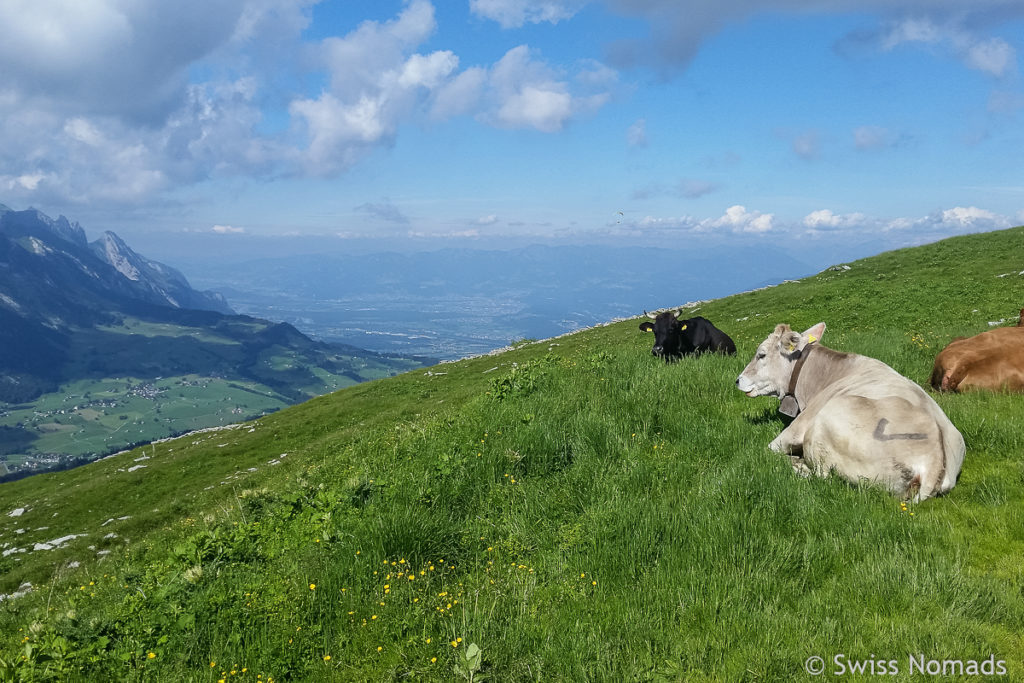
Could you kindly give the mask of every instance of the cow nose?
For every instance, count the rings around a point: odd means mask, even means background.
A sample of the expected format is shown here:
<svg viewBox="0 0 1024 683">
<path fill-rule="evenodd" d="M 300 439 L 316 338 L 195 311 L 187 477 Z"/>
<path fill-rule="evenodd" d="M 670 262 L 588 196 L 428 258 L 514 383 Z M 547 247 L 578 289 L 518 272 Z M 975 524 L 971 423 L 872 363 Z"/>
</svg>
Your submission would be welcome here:
<svg viewBox="0 0 1024 683">
<path fill-rule="evenodd" d="M 662 355 L 663 351 L 663 347 L 661 346 L 656 346 L 658 345 L 654 346 L 652 350 L 652 354 L 658 356 Z"/>
</svg>

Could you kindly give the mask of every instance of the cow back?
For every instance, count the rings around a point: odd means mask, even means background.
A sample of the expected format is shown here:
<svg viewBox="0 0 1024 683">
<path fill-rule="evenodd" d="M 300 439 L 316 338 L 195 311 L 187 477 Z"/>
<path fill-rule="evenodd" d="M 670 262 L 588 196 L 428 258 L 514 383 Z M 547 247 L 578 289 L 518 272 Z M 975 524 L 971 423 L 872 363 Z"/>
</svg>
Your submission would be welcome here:
<svg viewBox="0 0 1024 683">
<path fill-rule="evenodd" d="M 995 391 L 1024 391 L 1024 327 L 1016 326 L 990 330 L 968 338 L 954 340 L 936 356 L 930 381 L 931 387 L 941 391 L 959 391 L 969 389 L 985 389 Z"/>
<path fill-rule="evenodd" d="M 683 321 L 684 344 L 691 348 L 683 353 L 693 353 L 714 352 L 732 355 L 736 353 L 736 346 L 731 338 L 702 316 L 697 316 Z"/>
</svg>

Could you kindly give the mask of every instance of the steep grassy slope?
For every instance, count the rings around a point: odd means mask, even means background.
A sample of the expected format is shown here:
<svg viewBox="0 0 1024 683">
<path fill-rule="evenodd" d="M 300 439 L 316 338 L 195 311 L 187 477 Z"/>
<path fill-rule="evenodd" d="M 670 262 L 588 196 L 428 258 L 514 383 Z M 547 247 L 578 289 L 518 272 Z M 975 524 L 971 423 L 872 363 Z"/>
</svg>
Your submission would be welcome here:
<svg viewBox="0 0 1024 683">
<path fill-rule="evenodd" d="M 9 593 L 29 580 L 32 592 L 0 603 L 0 677 L 25 680 L 451 680 L 481 671 L 495 680 L 801 680 L 807 657 L 821 656 L 830 675 L 851 660 L 894 662 L 904 677 L 914 662 L 1003 660 L 1011 678 L 1024 674 L 1024 414 L 1021 396 L 936 396 L 968 442 L 961 482 L 949 495 L 907 509 L 877 488 L 855 488 L 836 480 L 802 480 L 767 445 L 783 426 L 774 398 L 749 399 L 733 388 L 736 376 L 777 321 L 802 328 L 826 320 L 825 345 L 879 357 L 919 383 L 926 382 L 935 353 L 953 336 L 977 333 L 999 318 L 1014 322 L 1024 299 L 1024 228 L 889 253 L 793 283 L 702 304 L 697 310 L 735 337 L 737 358 L 703 357 L 665 366 L 649 356 L 650 340 L 632 320 L 554 340 L 349 388 L 235 428 L 186 436 L 73 470 L 0 486 L 0 591 Z M 83 534 L 51 550 L 32 548 L 72 534 Z"/>
</svg>

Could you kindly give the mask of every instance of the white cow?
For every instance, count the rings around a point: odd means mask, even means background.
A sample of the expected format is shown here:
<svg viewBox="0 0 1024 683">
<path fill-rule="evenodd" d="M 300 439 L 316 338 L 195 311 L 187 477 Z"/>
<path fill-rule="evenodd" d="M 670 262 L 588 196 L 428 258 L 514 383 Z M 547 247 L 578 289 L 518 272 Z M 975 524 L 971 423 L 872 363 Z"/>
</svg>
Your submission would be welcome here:
<svg viewBox="0 0 1024 683">
<path fill-rule="evenodd" d="M 851 482 L 870 481 L 886 486 L 894 495 L 919 501 L 949 491 L 956 483 L 965 454 L 964 438 L 934 401 L 922 388 L 877 359 L 856 354 L 839 352 L 814 343 L 824 334 L 825 323 L 820 323 L 801 334 L 782 323 L 768 336 L 737 380 L 737 387 L 749 396 L 775 395 L 783 399 L 779 410 L 796 418 L 770 443 L 770 449 L 790 455 L 794 469 L 802 475 L 826 476 L 833 472 Z"/>
</svg>

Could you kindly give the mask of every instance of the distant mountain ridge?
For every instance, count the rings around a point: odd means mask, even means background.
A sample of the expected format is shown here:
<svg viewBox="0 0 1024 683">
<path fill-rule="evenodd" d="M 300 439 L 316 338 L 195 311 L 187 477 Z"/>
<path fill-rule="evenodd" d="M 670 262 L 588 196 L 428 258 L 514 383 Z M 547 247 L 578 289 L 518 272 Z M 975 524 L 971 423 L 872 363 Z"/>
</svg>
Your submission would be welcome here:
<svg viewBox="0 0 1024 683">
<path fill-rule="evenodd" d="M 112 231 L 89 243 L 82 226 L 61 216 L 55 220 L 35 209 L 18 212 L 0 204 L 0 475 L 12 471 L 64 465 L 69 457 L 87 459 L 140 442 L 262 414 L 349 385 L 421 366 L 420 359 L 379 354 L 351 346 L 314 341 L 289 325 L 234 313 L 220 293 L 196 291 L 177 269 L 139 255 Z"/>
<path fill-rule="evenodd" d="M 37 210 L 14 211 L 0 204 L 0 239 L 7 243 L 5 252 L 14 259 L 4 261 L 10 270 L 1 281 L 5 288 L 18 289 L 17 284 L 20 278 L 32 279 L 31 274 L 22 272 L 23 267 L 36 272 L 44 271 L 54 284 L 59 280 L 68 285 L 77 284 L 88 290 L 108 296 L 112 293 L 148 304 L 216 311 L 227 314 L 234 313 L 223 296 L 215 292 L 199 292 L 191 287 L 183 274 L 171 267 L 136 254 L 116 233 L 108 231 L 92 243 L 88 243 L 83 227 L 61 215 L 55 220 Z M 25 259 L 23 254 L 10 251 L 15 246 L 37 259 Z M 102 284 L 104 292 L 97 291 L 96 283 Z M 29 294 L 21 291 L 18 296 Z"/>
</svg>

